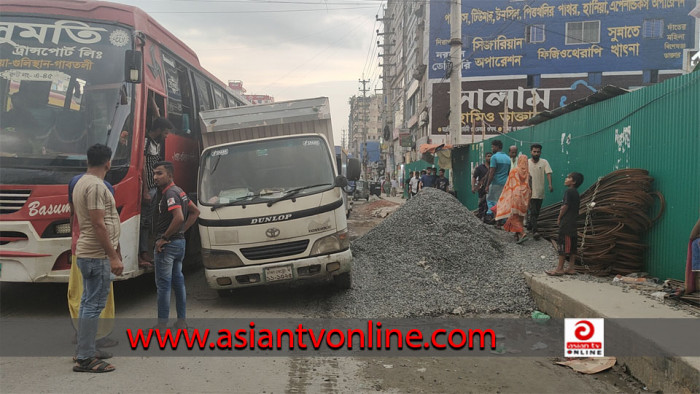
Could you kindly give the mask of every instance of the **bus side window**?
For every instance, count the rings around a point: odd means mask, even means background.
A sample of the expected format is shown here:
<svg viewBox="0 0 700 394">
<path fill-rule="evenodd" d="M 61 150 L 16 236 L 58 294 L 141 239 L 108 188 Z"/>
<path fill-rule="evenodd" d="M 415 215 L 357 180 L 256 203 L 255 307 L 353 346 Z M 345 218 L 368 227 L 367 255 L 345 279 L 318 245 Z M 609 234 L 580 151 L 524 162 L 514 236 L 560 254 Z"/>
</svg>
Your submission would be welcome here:
<svg viewBox="0 0 700 394">
<path fill-rule="evenodd" d="M 205 110 L 209 110 L 214 108 L 211 101 L 209 93 L 209 88 L 208 84 L 205 79 L 200 76 L 195 74 L 194 78 L 197 96 L 197 100 L 199 107 L 199 111 Z"/>
<path fill-rule="evenodd" d="M 226 96 L 221 90 L 217 88 L 213 88 L 214 98 L 214 106 L 216 109 L 227 108 L 228 106 L 227 99 L 226 101 Z"/>
<path fill-rule="evenodd" d="M 167 117 L 174 126 L 173 133 L 181 136 L 191 137 L 199 131 L 198 123 L 194 121 L 194 107 L 192 87 L 192 82 L 190 77 L 191 73 L 186 67 L 164 52 L 163 53 L 163 63 L 166 80 L 168 98 L 167 103 Z"/>
</svg>

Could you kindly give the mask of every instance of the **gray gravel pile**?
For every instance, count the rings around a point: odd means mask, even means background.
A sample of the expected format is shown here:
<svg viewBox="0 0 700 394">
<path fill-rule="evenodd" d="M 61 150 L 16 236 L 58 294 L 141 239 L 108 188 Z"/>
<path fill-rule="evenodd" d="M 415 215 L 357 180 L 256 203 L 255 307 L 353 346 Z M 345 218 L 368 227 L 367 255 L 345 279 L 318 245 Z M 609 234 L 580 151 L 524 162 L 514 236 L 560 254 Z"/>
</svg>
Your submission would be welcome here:
<svg viewBox="0 0 700 394">
<path fill-rule="evenodd" d="M 329 301 L 333 304 L 330 309 L 341 316 L 362 318 L 385 317 L 410 317 L 499 313 L 528 313 L 536 308 L 522 275 L 524 271 L 537 272 L 554 267 L 556 256 L 552 247 L 547 241 L 528 241 L 523 245 L 516 245 L 512 235 L 483 224 L 454 197 L 436 189 L 426 189 L 410 200 L 365 235 L 353 242 L 353 288 Z"/>
</svg>

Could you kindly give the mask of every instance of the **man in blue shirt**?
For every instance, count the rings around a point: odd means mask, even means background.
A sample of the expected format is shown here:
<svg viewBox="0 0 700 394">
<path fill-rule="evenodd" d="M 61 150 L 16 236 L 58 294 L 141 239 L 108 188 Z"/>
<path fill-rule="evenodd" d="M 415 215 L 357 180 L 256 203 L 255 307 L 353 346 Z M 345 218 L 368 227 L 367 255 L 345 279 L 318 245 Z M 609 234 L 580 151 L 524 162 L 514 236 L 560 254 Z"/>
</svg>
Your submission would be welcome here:
<svg viewBox="0 0 700 394">
<path fill-rule="evenodd" d="M 493 140 L 491 144 L 493 154 L 491 158 L 489 173 L 486 185 L 486 190 L 487 194 L 486 198 L 488 206 L 487 217 L 486 221 L 490 221 L 493 216 L 493 211 L 490 209 L 496 205 L 501 194 L 504 186 L 507 180 L 511 165 L 511 161 L 508 155 L 507 155 L 502 152 L 503 144 L 501 140 Z"/>
<path fill-rule="evenodd" d="M 421 188 L 431 187 L 435 187 L 436 175 L 433 174 L 433 168 L 431 167 L 427 167 L 426 170 L 426 174 L 421 176 L 420 180 L 421 182 Z"/>
</svg>

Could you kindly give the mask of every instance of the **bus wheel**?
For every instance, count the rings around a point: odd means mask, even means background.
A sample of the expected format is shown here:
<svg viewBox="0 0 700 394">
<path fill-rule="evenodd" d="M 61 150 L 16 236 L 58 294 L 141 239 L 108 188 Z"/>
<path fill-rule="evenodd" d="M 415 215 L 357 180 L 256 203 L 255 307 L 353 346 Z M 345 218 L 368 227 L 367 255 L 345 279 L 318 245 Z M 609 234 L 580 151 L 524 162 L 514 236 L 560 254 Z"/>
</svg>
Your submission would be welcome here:
<svg viewBox="0 0 700 394">
<path fill-rule="evenodd" d="M 334 285 L 339 288 L 344 290 L 349 289 L 351 288 L 352 282 L 351 274 L 350 272 L 346 272 L 333 276 Z"/>
</svg>

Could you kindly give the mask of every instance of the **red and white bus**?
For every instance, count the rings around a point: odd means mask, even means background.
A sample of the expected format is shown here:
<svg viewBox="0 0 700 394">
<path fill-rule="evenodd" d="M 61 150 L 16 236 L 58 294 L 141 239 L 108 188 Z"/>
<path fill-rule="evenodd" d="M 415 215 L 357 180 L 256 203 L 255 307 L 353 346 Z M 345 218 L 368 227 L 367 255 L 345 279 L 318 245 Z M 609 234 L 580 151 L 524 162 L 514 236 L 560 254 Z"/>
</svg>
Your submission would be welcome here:
<svg viewBox="0 0 700 394">
<path fill-rule="evenodd" d="M 140 9 L 130 6 L 99 1 L 65 0 L 0 0 L 0 160 L 0 281 L 25 282 L 67 282 L 70 265 L 70 235 L 67 184 L 73 176 L 85 171 L 87 148 L 96 143 L 108 144 L 113 150 L 112 170 L 105 177 L 113 186 L 122 225 L 121 247 L 125 269 L 121 279 L 134 277 L 146 272 L 139 268 L 137 256 L 146 122 L 154 116 L 148 101 L 152 96 L 159 109 L 175 126 L 165 144 L 165 158 L 175 164 L 175 182 L 187 192 L 196 192 L 197 169 L 201 143 L 198 110 L 246 105 L 250 103 L 201 67 L 194 52 Z"/>
</svg>

